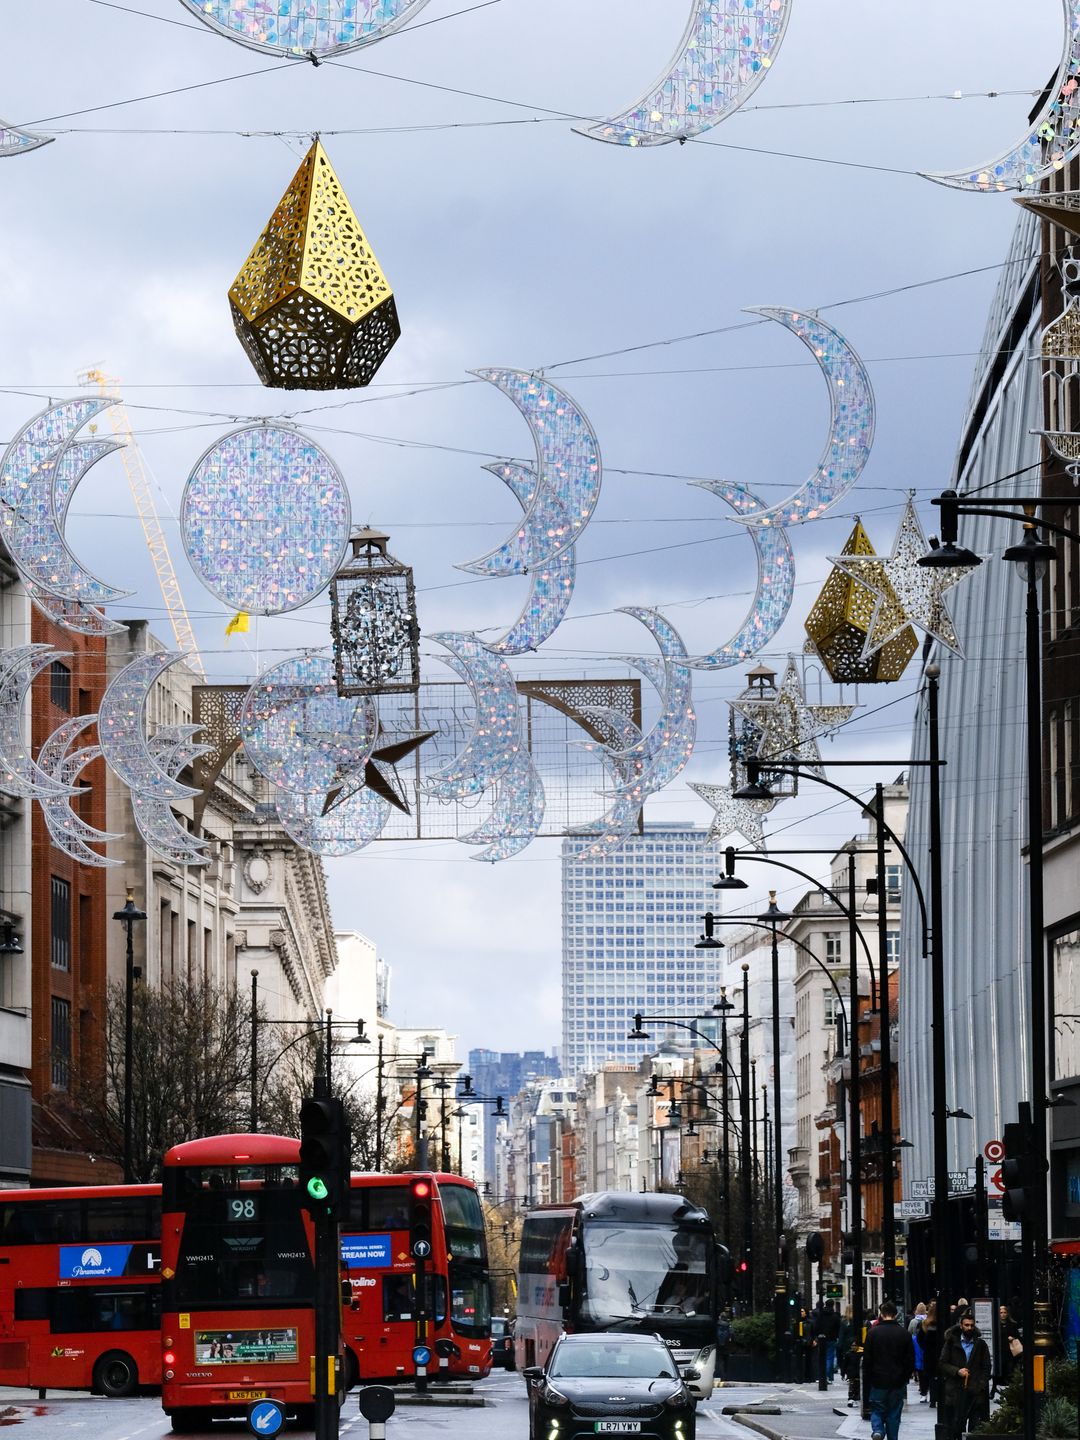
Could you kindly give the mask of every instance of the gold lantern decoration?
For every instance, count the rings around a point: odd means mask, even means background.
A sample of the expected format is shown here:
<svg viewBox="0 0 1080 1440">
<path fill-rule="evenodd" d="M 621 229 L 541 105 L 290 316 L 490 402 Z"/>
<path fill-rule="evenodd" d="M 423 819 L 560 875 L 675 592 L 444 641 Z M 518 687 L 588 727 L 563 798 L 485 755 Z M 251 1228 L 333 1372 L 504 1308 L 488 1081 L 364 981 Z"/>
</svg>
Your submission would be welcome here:
<svg viewBox="0 0 1080 1440">
<path fill-rule="evenodd" d="M 804 624 L 810 641 L 807 648 L 818 655 L 833 681 L 839 683 L 884 683 L 900 679 L 919 644 L 914 630 L 909 625 L 880 649 L 865 657 L 863 653 L 879 596 L 834 565 Z M 876 553 L 861 523 L 857 521 L 842 551 L 843 555 L 872 556 Z"/>
<path fill-rule="evenodd" d="M 401 333 L 394 296 L 321 143 L 315 140 L 228 293 L 236 332 L 263 384 L 275 388 L 333 389 L 362 387 L 370 383 Z"/>
</svg>

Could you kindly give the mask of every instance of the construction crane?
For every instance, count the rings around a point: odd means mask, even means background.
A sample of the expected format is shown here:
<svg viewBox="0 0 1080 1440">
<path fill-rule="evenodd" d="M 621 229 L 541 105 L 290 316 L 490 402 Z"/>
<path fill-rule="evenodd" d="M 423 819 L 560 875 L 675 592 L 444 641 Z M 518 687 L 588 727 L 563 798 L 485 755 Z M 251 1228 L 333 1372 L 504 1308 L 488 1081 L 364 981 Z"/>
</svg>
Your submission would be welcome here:
<svg viewBox="0 0 1080 1440">
<path fill-rule="evenodd" d="M 166 540 L 154 502 L 149 472 L 135 438 L 126 408 L 118 398 L 119 382 L 95 367 L 78 375 L 79 384 L 98 386 L 101 394 L 116 400 L 109 412 L 112 427 L 123 448 L 119 451 L 139 517 L 178 650 L 184 652 L 188 665 L 205 680 L 205 672 Z"/>
</svg>

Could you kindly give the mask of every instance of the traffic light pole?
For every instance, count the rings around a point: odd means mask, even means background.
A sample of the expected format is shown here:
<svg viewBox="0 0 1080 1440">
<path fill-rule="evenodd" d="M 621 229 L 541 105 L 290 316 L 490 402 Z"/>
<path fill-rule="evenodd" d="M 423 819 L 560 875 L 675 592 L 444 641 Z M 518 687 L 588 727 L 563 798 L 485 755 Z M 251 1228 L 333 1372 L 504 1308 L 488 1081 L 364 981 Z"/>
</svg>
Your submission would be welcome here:
<svg viewBox="0 0 1080 1440">
<path fill-rule="evenodd" d="M 316 1440 L 337 1440 L 339 1423 L 340 1361 L 340 1252 L 339 1217 L 348 1204 L 350 1191 L 349 1138 L 342 1103 L 332 1098 L 328 1074 L 316 1074 L 313 1096 L 304 1100 L 300 1114 L 301 1140 L 299 1157 L 302 1201 L 313 1219 L 315 1278 L 313 1384 Z"/>
<path fill-rule="evenodd" d="M 317 1216 L 314 1223 L 315 1240 L 315 1440 L 337 1440 L 339 1421 L 338 1385 L 340 1380 L 338 1355 L 340 1324 L 340 1245 L 337 1219 L 329 1216 Z"/>
</svg>

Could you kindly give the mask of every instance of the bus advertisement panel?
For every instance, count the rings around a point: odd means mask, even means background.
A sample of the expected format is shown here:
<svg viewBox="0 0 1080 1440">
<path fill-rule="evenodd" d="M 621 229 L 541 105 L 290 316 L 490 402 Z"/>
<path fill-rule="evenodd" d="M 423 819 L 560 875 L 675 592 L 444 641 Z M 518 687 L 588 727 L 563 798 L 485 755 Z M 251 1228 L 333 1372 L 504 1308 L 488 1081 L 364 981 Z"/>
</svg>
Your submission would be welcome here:
<svg viewBox="0 0 1080 1440">
<path fill-rule="evenodd" d="M 427 1371 L 445 1377 L 485 1377 L 491 1369 L 490 1312 L 486 1241 L 482 1210 L 475 1184 L 459 1176 L 435 1173 L 386 1175 L 352 1174 L 350 1214 L 341 1224 L 342 1261 L 351 1283 L 352 1299 L 342 1318 L 348 1382 L 404 1381 L 416 1374 L 413 1352 L 420 1338 L 435 1357 Z M 413 1248 L 412 1196 L 414 1185 L 427 1186 L 431 1199 L 430 1252 L 419 1267 Z M 422 1269 L 422 1307 L 417 1306 L 417 1273 Z"/>
<path fill-rule="evenodd" d="M 162 1253 L 162 1404 L 175 1432 L 202 1427 L 214 1416 L 242 1416 L 253 1399 L 279 1400 L 304 1422 L 313 1420 L 310 1361 L 314 1351 L 314 1273 L 311 1236 L 299 1185 L 299 1141 L 270 1135 L 232 1135 L 187 1142 L 168 1151 L 164 1161 Z"/>
<path fill-rule="evenodd" d="M 151 1185 L 0 1191 L 0 1385 L 50 1389 L 80 1389 L 111 1396 L 133 1395 L 140 1387 L 160 1384 L 160 1186 Z"/>
<path fill-rule="evenodd" d="M 667 1344 L 692 1393 L 699 1399 L 712 1395 L 718 1298 L 716 1238 L 708 1214 L 676 1194 L 606 1192 L 534 1209 L 525 1216 L 520 1247 L 515 1352 L 516 1366 L 543 1365 L 562 1332 L 638 1331 L 659 1334 Z"/>
</svg>

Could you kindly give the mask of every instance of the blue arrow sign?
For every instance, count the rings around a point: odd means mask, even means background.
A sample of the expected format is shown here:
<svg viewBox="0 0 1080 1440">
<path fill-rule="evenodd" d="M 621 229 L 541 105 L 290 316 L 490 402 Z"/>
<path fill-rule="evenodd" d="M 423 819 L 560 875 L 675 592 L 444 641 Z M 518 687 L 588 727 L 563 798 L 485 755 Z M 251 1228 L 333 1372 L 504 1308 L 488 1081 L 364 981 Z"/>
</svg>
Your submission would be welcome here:
<svg viewBox="0 0 1080 1440">
<path fill-rule="evenodd" d="M 267 1399 L 255 1402 L 248 1407 L 246 1419 L 249 1431 L 255 1436 L 276 1437 L 284 1427 L 286 1415 L 284 1407 L 279 1401 Z"/>
<path fill-rule="evenodd" d="M 428 1365 L 431 1359 L 431 1351 L 427 1346 L 421 1345 L 417 1345 L 413 1350 L 412 1355 L 413 1361 L 416 1366 L 423 1367 Z"/>
</svg>

